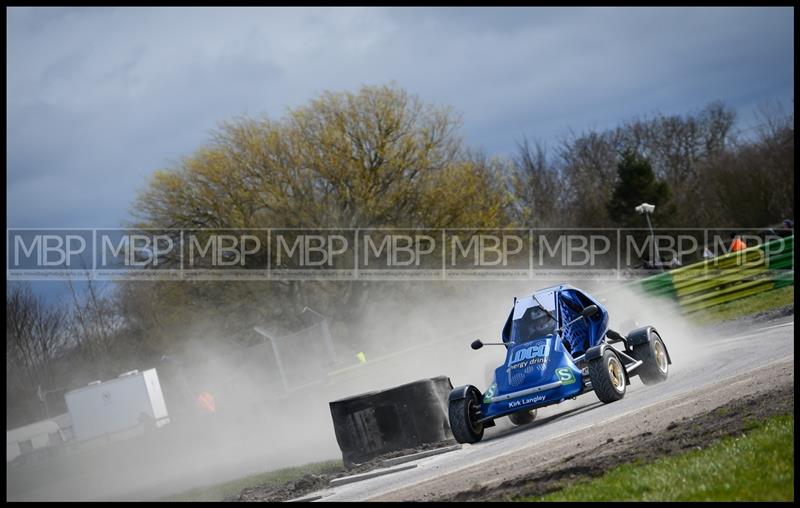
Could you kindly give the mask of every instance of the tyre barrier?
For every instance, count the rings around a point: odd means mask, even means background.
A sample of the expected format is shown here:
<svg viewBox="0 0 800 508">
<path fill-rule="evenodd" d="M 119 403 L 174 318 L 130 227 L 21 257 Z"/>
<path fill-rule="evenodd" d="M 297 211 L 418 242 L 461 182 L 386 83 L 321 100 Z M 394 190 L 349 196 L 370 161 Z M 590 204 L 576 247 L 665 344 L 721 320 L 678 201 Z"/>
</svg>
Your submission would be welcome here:
<svg viewBox="0 0 800 508">
<path fill-rule="evenodd" d="M 345 468 L 368 461 L 382 454 L 452 439 L 448 416 L 448 394 L 453 387 L 449 377 L 440 376 L 405 384 L 387 389 L 344 398 L 329 403 L 336 438 L 341 450 Z"/>
</svg>

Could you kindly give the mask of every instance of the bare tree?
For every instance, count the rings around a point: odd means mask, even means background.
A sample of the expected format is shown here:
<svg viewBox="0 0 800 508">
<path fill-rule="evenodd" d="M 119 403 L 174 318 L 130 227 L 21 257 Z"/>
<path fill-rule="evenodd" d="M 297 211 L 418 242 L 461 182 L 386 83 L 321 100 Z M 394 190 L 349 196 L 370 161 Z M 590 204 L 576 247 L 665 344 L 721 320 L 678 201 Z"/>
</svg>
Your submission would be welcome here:
<svg viewBox="0 0 800 508">
<path fill-rule="evenodd" d="M 756 117 L 759 123 L 750 130 L 756 134 L 739 140 L 736 145 L 719 156 L 709 163 L 704 175 L 706 179 L 705 200 L 713 203 L 719 212 L 717 220 L 722 224 L 743 227 L 764 227 L 794 216 L 794 133 L 792 113 L 784 111 L 780 103 L 769 102 L 759 105 Z"/>
<path fill-rule="evenodd" d="M 563 198 L 568 215 L 564 218 L 570 223 L 562 225 L 574 225 L 582 227 L 603 227 L 610 223 L 606 205 L 611 195 L 616 179 L 616 166 L 621 144 L 620 133 L 616 131 L 599 132 L 591 130 L 579 136 L 572 133 L 566 139 L 562 140 L 558 150 L 561 168 L 566 181 L 564 187 L 565 193 Z"/>
<path fill-rule="evenodd" d="M 81 353 L 94 360 L 100 355 L 108 355 L 113 348 L 115 335 L 122 325 L 122 319 L 116 310 L 114 299 L 110 296 L 104 294 L 88 276 L 83 296 L 79 295 L 77 290 L 70 280 L 68 281 L 73 307 L 72 317 L 73 317 L 72 329 L 75 342 Z"/>
<path fill-rule="evenodd" d="M 58 304 L 48 305 L 41 296 L 35 295 L 28 284 L 11 284 L 7 291 L 7 393 L 13 400 L 8 401 L 11 407 L 21 399 L 34 399 L 39 390 L 46 391 L 54 387 L 55 375 L 55 363 L 70 342 L 65 328 L 66 320 L 66 310 Z"/>
<path fill-rule="evenodd" d="M 546 145 L 537 141 L 532 147 L 527 138 L 517 145 L 517 155 L 512 159 L 511 174 L 511 189 L 516 199 L 514 203 L 514 212 L 518 222 L 528 227 L 552 227 L 560 224 L 562 215 L 561 197 L 563 193 L 563 183 L 557 167 L 548 161 Z"/>
</svg>

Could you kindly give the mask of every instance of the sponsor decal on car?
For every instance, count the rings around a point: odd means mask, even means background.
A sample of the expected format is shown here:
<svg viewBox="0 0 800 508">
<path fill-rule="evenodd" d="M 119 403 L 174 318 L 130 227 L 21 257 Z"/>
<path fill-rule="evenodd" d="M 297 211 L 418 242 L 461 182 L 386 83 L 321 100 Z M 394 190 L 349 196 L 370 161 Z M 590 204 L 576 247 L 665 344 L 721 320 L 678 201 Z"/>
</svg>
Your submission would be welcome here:
<svg viewBox="0 0 800 508">
<path fill-rule="evenodd" d="M 483 399 L 484 403 L 490 403 L 492 397 L 494 397 L 497 387 L 496 383 L 493 383 L 487 390 L 484 395 Z"/>
<path fill-rule="evenodd" d="M 546 397 L 542 394 L 531 397 L 527 397 L 514 401 L 508 401 L 508 408 L 514 408 L 519 407 L 523 405 L 531 404 L 543 401 Z"/>
<path fill-rule="evenodd" d="M 549 358 L 543 357 L 537 357 L 530 360 L 523 361 L 509 366 L 507 372 L 517 369 L 522 368 L 529 366 L 540 365 L 543 367 L 547 364 Z"/>
<path fill-rule="evenodd" d="M 555 370 L 555 371 L 563 385 L 571 384 L 575 382 L 575 378 L 573 373 L 572 373 L 571 369 L 567 368 L 559 368 Z"/>
<path fill-rule="evenodd" d="M 512 356 L 509 359 L 508 365 L 511 366 L 518 363 L 527 361 L 536 358 L 543 358 L 548 356 L 550 348 L 550 340 L 547 339 L 537 341 L 533 344 L 525 348 L 516 350 Z"/>
</svg>

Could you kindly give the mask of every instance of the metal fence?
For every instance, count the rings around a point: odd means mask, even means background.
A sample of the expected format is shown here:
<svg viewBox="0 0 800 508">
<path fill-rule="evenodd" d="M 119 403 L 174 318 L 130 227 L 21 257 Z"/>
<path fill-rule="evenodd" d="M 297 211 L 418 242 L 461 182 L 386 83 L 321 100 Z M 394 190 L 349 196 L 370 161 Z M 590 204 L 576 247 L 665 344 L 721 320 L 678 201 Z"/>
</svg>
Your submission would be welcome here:
<svg viewBox="0 0 800 508">
<path fill-rule="evenodd" d="M 277 365 L 285 391 L 289 392 L 320 381 L 326 378 L 328 372 L 336 367 L 336 354 L 326 321 L 322 321 L 311 326 L 291 334 L 271 339 Z"/>
</svg>

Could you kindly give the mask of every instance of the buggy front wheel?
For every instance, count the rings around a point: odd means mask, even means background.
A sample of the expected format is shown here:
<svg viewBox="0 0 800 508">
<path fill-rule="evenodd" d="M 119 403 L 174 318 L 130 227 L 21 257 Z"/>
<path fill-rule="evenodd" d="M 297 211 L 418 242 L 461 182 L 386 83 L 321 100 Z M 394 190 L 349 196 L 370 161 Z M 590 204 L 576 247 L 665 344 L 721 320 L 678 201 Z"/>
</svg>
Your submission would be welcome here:
<svg viewBox="0 0 800 508">
<path fill-rule="evenodd" d="M 623 365 L 615 353 L 610 348 L 605 350 L 601 357 L 591 360 L 588 365 L 589 375 L 594 392 L 601 401 L 605 403 L 613 402 L 623 398 L 626 391 L 627 382 Z"/>
<path fill-rule="evenodd" d="M 451 430 L 456 441 L 460 443 L 474 443 L 478 442 L 482 439 L 484 431 L 484 425 L 476 421 L 480 414 L 480 401 L 474 390 L 469 390 L 464 398 L 449 401 L 449 417 Z"/>
</svg>

